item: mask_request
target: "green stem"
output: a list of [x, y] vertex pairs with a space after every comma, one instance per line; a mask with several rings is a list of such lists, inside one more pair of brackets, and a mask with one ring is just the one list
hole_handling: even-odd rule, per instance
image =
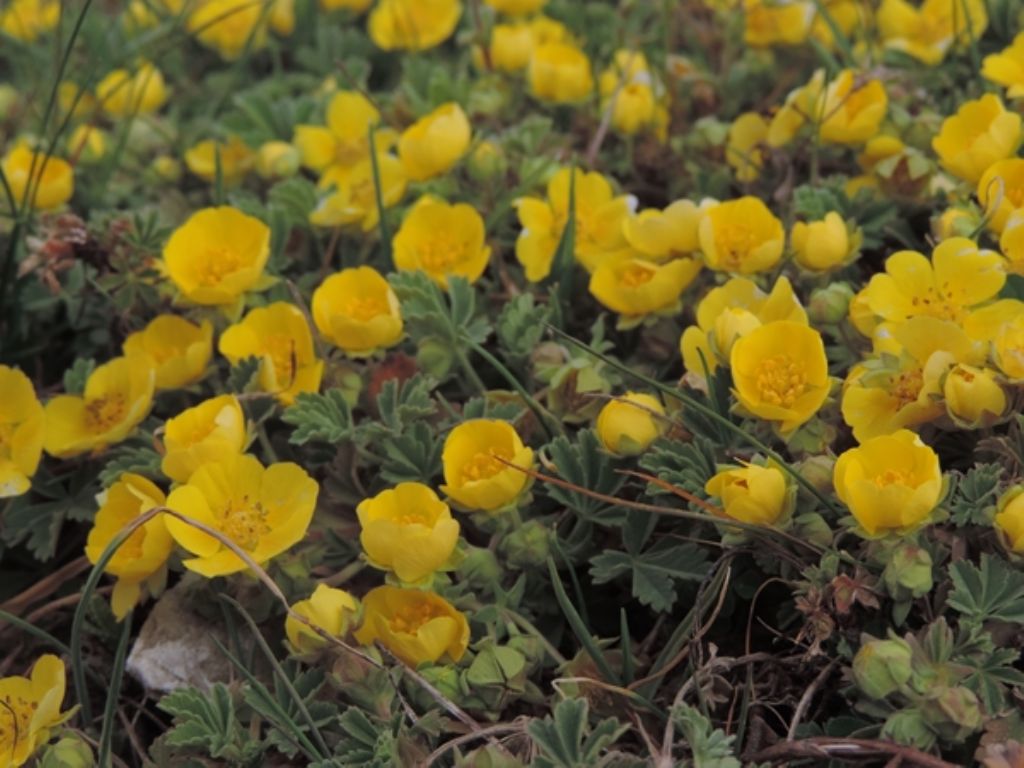
[[552, 440], [556, 435], [564, 433], [561, 423], [532, 396], [519, 381], [516, 376], [495, 357], [482, 346], [474, 342], [469, 342], [470, 348], [492, 366], [523, 399], [526, 405], [536, 417], [547, 434]]
[[557, 664], [561, 665], [565, 664], [567, 660], [538, 628], [531, 622], [520, 614], [508, 608], [503, 608], [502, 613], [522, 630], [537, 638], [548, 654]]
[[109, 685], [103, 719], [97, 763], [100, 768], [110, 768], [112, 743], [115, 726], [117, 705], [120, 693], [132, 624], [130, 611], [123, 621], [122, 630], [115, 655], [111, 679]]
[[473, 367], [464, 351], [456, 345], [455, 350], [455, 358], [462, 370], [473, 385], [481, 395], [485, 395], [488, 389]]

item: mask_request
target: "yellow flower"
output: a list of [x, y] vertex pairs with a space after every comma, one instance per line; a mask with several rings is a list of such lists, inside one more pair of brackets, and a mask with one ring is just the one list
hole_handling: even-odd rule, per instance
[[953, 207], [945, 210], [938, 216], [933, 218], [931, 227], [933, 236], [938, 242], [954, 237], [966, 237], [975, 231], [982, 224], [982, 218], [977, 210], [972, 208]]
[[205, 0], [194, 7], [187, 20], [187, 28], [203, 45], [216, 51], [225, 59], [231, 60], [239, 58], [244, 51], [259, 49], [265, 44], [267, 35], [266, 30], [267, 25], [266, 10], [262, 3], [255, 3], [250, 0]]
[[74, 189], [74, 175], [72, 167], [62, 159], [39, 152], [33, 152], [25, 143], [19, 143], [9, 150], [0, 163], [1, 168], [16, 202], [23, 206], [32, 188], [32, 198], [29, 204], [32, 208], [45, 211], [57, 208], [65, 204], [72, 196]]
[[266, 180], [272, 180], [290, 177], [298, 171], [301, 160], [301, 153], [291, 144], [284, 141], [276, 140], [263, 143], [256, 152], [255, 167], [260, 177]]
[[769, 129], [768, 122], [756, 112], [746, 112], [737, 117], [730, 126], [726, 148], [726, 160], [735, 173], [736, 181], [745, 182], [754, 181], [759, 177], [764, 160], [764, 154], [761, 147], [767, 138]]
[[[842, 34], [848, 38], [862, 37], [871, 17], [870, 10], [866, 11], [859, 0], [824, 0], [822, 11], [827, 13]], [[815, 16], [811, 29], [811, 36], [830, 50], [835, 50], [837, 42], [830, 25], [820, 11]]]
[[[310, 215], [310, 222], [316, 226], [335, 227], [358, 224], [365, 233], [379, 225], [379, 213], [375, 177], [371, 158], [367, 157], [346, 171], [336, 164], [327, 169], [317, 185], [320, 190], [330, 190]], [[405, 193], [407, 182], [401, 162], [392, 154], [377, 154], [381, 185], [381, 201], [385, 209], [397, 204]]]
[[982, 175], [978, 183], [976, 193], [980, 204], [989, 218], [988, 225], [991, 230], [997, 233], [1002, 233], [1011, 214], [1017, 209], [1024, 207], [1024, 159], [1015, 157], [994, 162]]
[[787, 96], [783, 106], [778, 109], [770, 121], [766, 142], [770, 147], [777, 148], [789, 143], [807, 122], [815, 123], [820, 119], [821, 95], [825, 85], [825, 70], [817, 70], [808, 83], [790, 92]]
[[1011, 45], [1004, 49], [999, 53], [989, 55], [984, 58], [981, 73], [983, 77], [990, 81], [1007, 88], [1007, 96], [1012, 99], [1024, 97], [1024, 31], [1015, 37]]
[[1008, 272], [1024, 276], [1024, 206], [1014, 211], [1006, 220], [1000, 239], [1000, 248], [1007, 260], [1006, 268]]
[[471, 510], [495, 511], [513, 503], [528, 485], [530, 477], [523, 469], [529, 469], [533, 462], [533, 451], [525, 446], [513, 426], [505, 421], [486, 419], [474, 419], [456, 426], [449, 434], [444, 444], [442, 459], [445, 484], [439, 489], [461, 507]]
[[198, 326], [176, 315], [163, 314], [150, 321], [144, 329], [131, 334], [123, 342], [122, 349], [125, 356], [148, 355], [153, 362], [155, 373], [155, 385], [157, 389], [173, 389], [186, 386], [201, 379], [211, 358], [213, 329], [211, 323], [205, 320]]
[[790, 45], [797, 45], [804, 42], [807, 38], [814, 15], [814, 4], [798, 0], [783, 0], [779, 2], [770, 2], [770, 0], [744, 0], [745, 20], [744, 42], [748, 45], [756, 47], [764, 47], [777, 44]]
[[980, 249], [972, 240], [957, 237], [944, 240], [934, 249], [931, 260], [918, 252], [901, 250], [886, 259], [886, 272], [873, 275], [865, 290], [868, 305], [875, 315], [887, 321], [898, 323], [916, 315], [924, 315], [963, 323], [972, 308], [996, 297], [1006, 281], [1003, 259], [998, 253]]
[[228, 455], [241, 454], [246, 446], [246, 420], [239, 403], [235, 395], [221, 395], [207, 400], [180, 413], [166, 422], [163, 435], [164, 451], [161, 467], [163, 474], [179, 483], [185, 483], [198, 468]]
[[75, 128], [68, 138], [66, 146], [69, 157], [76, 158], [78, 162], [85, 164], [97, 163], [106, 153], [108, 141], [107, 135], [103, 130], [88, 124], [82, 124]]
[[939, 157], [943, 166], [954, 175], [972, 184], [977, 183], [988, 168], [997, 161], [1013, 156], [1021, 143], [1021, 116], [1014, 112], [1007, 111], [999, 98], [992, 94], [986, 94], [979, 99], [963, 103], [956, 114], [945, 119], [938, 135], [932, 139], [932, 147]]
[[328, 277], [313, 293], [311, 309], [314, 322], [321, 335], [353, 357], [367, 357], [377, 350], [392, 347], [402, 339], [403, 323], [398, 299], [384, 277], [371, 267], [363, 266], [343, 270]]
[[471, 128], [465, 113], [457, 103], [451, 102], [442, 105], [407, 128], [399, 138], [398, 151], [404, 173], [411, 181], [424, 181], [446, 173], [463, 157], [468, 150], [471, 139]]
[[1024, 382], [1024, 314], [1018, 314], [1014, 319], [1002, 325], [993, 339], [993, 360], [1002, 372], [1013, 381], [1017, 383]]
[[497, 69], [504, 72], [516, 72], [522, 70], [528, 65], [534, 45], [534, 36], [532, 27], [529, 23], [519, 22], [512, 24], [495, 24], [492, 29], [489, 50], [490, 59], [493, 66]]
[[[318, 173], [323, 173], [329, 168], [335, 169], [335, 173], [343, 176], [350, 172], [359, 163], [370, 158], [369, 139], [369, 127], [378, 125], [380, 121], [379, 111], [362, 93], [355, 91], [340, 91], [333, 96], [327, 109], [326, 126], [299, 124], [295, 129], [294, 143], [302, 155], [302, 161], [305, 166]], [[396, 140], [396, 133], [390, 129], [381, 129], [375, 133], [375, 146], [378, 153], [386, 152]]]
[[[635, 200], [626, 196], [615, 196], [610, 183], [602, 174], [575, 169], [575, 259], [591, 272], [603, 261], [630, 255], [631, 251], [623, 233], [623, 224], [635, 206]], [[568, 220], [570, 188], [570, 169], [562, 168], [548, 181], [547, 200], [532, 197], [520, 198], [515, 203], [519, 220], [523, 228], [516, 242], [516, 257], [524, 267], [527, 279], [538, 283], [550, 274], [553, 259]]]
[[539, 11], [547, 2], [547, 0], [485, 0], [486, 4], [498, 12], [511, 16], [521, 16], [533, 13]]
[[192, 214], [187, 221], [175, 230], [164, 247], [163, 256], [165, 272], [185, 299], [195, 304], [221, 306], [236, 304], [246, 292], [260, 287], [264, 267], [269, 256], [270, 230], [264, 223], [228, 205], [203, 209]]
[[167, 101], [168, 95], [162, 72], [150, 63], [144, 62], [132, 73], [124, 69], [116, 69], [105, 76], [96, 87], [96, 96], [105, 112], [114, 117], [149, 114], [158, 110]]
[[1006, 412], [1008, 404], [1006, 392], [996, 379], [995, 373], [988, 369], [957, 363], [946, 375], [943, 387], [943, 393], [947, 411], [957, 425], [970, 429], [987, 428], [1001, 420]]
[[451, 204], [426, 194], [410, 210], [393, 240], [393, 261], [398, 270], [422, 270], [441, 286], [447, 288], [448, 276], [460, 276], [473, 283], [482, 275], [489, 261], [491, 250], [485, 243], [485, 232], [483, 219], [473, 207], [465, 203]]
[[45, 432], [44, 411], [35, 394], [32, 383], [22, 371], [0, 364], [0, 499], [21, 495], [29, 491], [31, 478], [37, 469], [41, 455]]
[[769, 270], [778, 262], [782, 255], [785, 243], [785, 234], [782, 224], [759, 198], [746, 196], [735, 200], [720, 203], [709, 208], [699, 224], [699, 242], [708, 265], [712, 270], [744, 274], [750, 274]]
[[288, 36], [293, 33], [295, 26], [295, 11], [294, 6], [295, 0], [270, 0], [270, 7], [268, 17], [268, 21], [271, 29], [280, 36]]
[[724, 514], [732, 519], [745, 523], [768, 526], [773, 525], [788, 512], [789, 491], [785, 476], [778, 467], [749, 464], [741, 467], [733, 467], [721, 470], [706, 482], [705, 492], [722, 500]]
[[670, 313], [677, 310], [682, 292], [691, 284], [701, 269], [701, 261], [689, 258], [680, 258], [661, 264], [635, 259], [606, 261], [593, 272], [589, 284], [589, 291], [602, 305], [626, 318], [641, 318], [654, 313]]
[[611, 126], [622, 135], [633, 135], [653, 124], [656, 113], [657, 104], [654, 92], [650, 84], [643, 82], [627, 83], [612, 94], [603, 107], [611, 110]]
[[95, 369], [88, 377], [83, 395], [58, 395], [45, 405], [46, 431], [44, 448], [47, 453], [58, 458], [66, 458], [89, 452], [98, 452], [125, 439], [146, 416], [151, 408], [154, 389], [155, 374], [149, 357], [117, 357]]
[[[349, 592], [320, 583], [309, 598], [297, 602], [291, 607], [294, 612], [307, 619], [315, 626], [334, 637], [343, 638], [348, 632], [358, 608], [358, 602]], [[328, 642], [309, 626], [289, 615], [285, 621], [285, 631], [289, 642], [297, 652], [305, 654], [314, 653]]]
[[842, 416], [859, 442], [904, 428], [913, 428], [939, 418], [944, 412], [941, 400], [941, 376], [954, 363], [976, 364], [982, 362], [985, 353], [957, 325], [949, 321], [926, 316], [917, 316], [901, 324], [892, 333], [893, 348], [889, 354], [854, 367], [850, 372], [844, 386], [841, 405]]
[[1017, 553], [1024, 553], [1024, 486], [1017, 485], [1008, 489], [1000, 498], [997, 505], [998, 511], [994, 519], [994, 525], [1010, 550]]
[[462, 4], [457, 0], [381, 0], [369, 15], [368, 28], [370, 37], [377, 46], [385, 50], [398, 50], [421, 51], [437, 46], [450, 37], [458, 24], [462, 11]]
[[938, 503], [944, 488], [938, 455], [910, 430], [899, 430], [893, 433], [872, 438], [840, 455], [834, 467], [834, 484], [837, 495], [847, 506], [861, 527], [870, 535], [891, 532], [902, 533], [923, 524]]
[[272, 394], [285, 406], [291, 405], [300, 392], [318, 392], [323, 371], [323, 361], [316, 359], [311, 331], [303, 313], [291, 303], [279, 301], [250, 311], [241, 322], [227, 328], [220, 337], [218, 349], [233, 365], [248, 357], [259, 358], [259, 383], [262, 390]]
[[51, 730], [66, 720], [72, 713], [61, 713], [60, 709], [65, 693], [65, 665], [56, 655], [46, 654], [40, 657], [33, 666], [30, 678], [15, 676], [0, 678], [0, 700], [6, 704], [0, 710], [0, 754], [4, 755], [4, 765], [13, 768], [24, 765], [38, 749], [50, 740]]
[[531, 93], [537, 98], [543, 101], [560, 104], [580, 102], [589, 97], [594, 89], [594, 84], [590, 60], [584, 52], [573, 44], [568, 42], [547, 42], [535, 44], [527, 69], [527, 79]]
[[735, 387], [734, 392], [740, 404], [754, 416], [777, 423], [780, 434], [787, 435], [814, 416], [826, 400], [830, 387], [828, 364], [822, 339], [818, 331], [804, 324], [790, 321], [774, 321], [760, 326], [737, 339], [732, 345], [730, 363]]
[[661, 262], [696, 254], [700, 247], [698, 231], [700, 220], [705, 210], [717, 201], [704, 199], [699, 206], [691, 201], [683, 199], [675, 201], [663, 210], [647, 209], [623, 219], [622, 231], [628, 245], [648, 261]]
[[788, 279], [780, 276], [769, 294], [765, 294], [752, 280], [736, 277], [708, 292], [699, 304], [696, 313], [697, 325], [687, 327], [680, 339], [680, 351], [688, 374], [704, 378], [706, 365], [709, 373], [714, 373], [719, 364], [728, 364], [732, 346], [736, 339], [763, 324], [783, 320], [807, 325], [807, 315], [796, 296]]
[[795, 254], [795, 259], [803, 268], [815, 271], [827, 271], [845, 265], [854, 258], [859, 250], [861, 239], [859, 231], [851, 237], [846, 223], [837, 212], [828, 212], [822, 220], [810, 222], [795, 222], [791, 234], [791, 241]]
[[464, 614], [434, 592], [388, 586], [373, 588], [363, 599], [364, 616], [362, 625], [355, 633], [355, 639], [366, 646], [378, 641], [395, 656], [409, 665], [416, 666], [425, 662], [436, 662], [446, 655], [453, 663], [461, 659], [467, 649], [470, 638], [469, 624]]
[[818, 110], [821, 120], [819, 127], [822, 142], [846, 145], [863, 144], [877, 134], [879, 127], [887, 112], [888, 100], [885, 88], [879, 80], [873, 78], [864, 83], [853, 70], [846, 69], [828, 84], [823, 95], [823, 103]]
[[454, 552], [459, 536], [459, 523], [452, 518], [448, 505], [441, 501], [430, 487], [419, 483], [405, 482], [361, 502], [356, 509], [361, 528], [360, 541], [369, 563], [380, 569], [393, 571], [402, 583], [422, 582], [444, 566]]
[[883, 0], [876, 14], [876, 22], [885, 47], [905, 53], [929, 66], [939, 64], [953, 45], [965, 46], [972, 40], [980, 38], [989, 23], [984, 0], [926, 0], [917, 9], [906, 0]]
[[[173, 548], [173, 542], [167, 530], [163, 515], [158, 515], [137, 528], [120, 547], [103, 570], [117, 579], [111, 599], [111, 608], [119, 622], [141, 601], [145, 593], [154, 596], [160, 595], [166, 583], [167, 571], [166, 565]], [[164, 505], [165, 497], [162, 491], [150, 481], [138, 474], [124, 473], [112, 486], [97, 497], [99, 507], [85, 547], [85, 554], [91, 563], [96, 564], [112, 541], [130, 524], [139, 517], [153, 509]]]
[[[264, 468], [255, 457], [243, 454], [220, 457], [218, 461], [205, 464], [193, 473], [187, 484], [175, 488], [167, 498], [166, 506], [217, 531], [261, 565], [285, 551], [303, 539], [313, 516], [319, 486], [300, 466], [289, 462], [276, 463]], [[177, 543], [196, 557], [183, 560], [184, 567], [209, 578], [247, 570], [246, 562], [215, 538], [178, 519], [166, 516], [166, 527]]]
[[652, 442], [664, 433], [666, 425], [664, 407], [656, 397], [645, 393], [627, 392], [620, 397], [610, 400], [602, 408], [596, 420], [596, 433], [605, 449], [614, 454], [625, 456], [635, 456], [643, 453]]
[[219, 161], [221, 178], [224, 184], [231, 186], [240, 182], [253, 166], [254, 153], [238, 136], [230, 136], [226, 142], [215, 140], [207, 140], [201, 141], [186, 151], [184, 157], [186, 166], [194, 174], [209, 183], [214, 183], [217, 177], [217, 170]]
[[59, 20], [61, 11], [60, 3], [55, 0], [10, 0], [0, 12], [0, 32], [22, 42], [32, 43], [41, 35], [53, 29]]

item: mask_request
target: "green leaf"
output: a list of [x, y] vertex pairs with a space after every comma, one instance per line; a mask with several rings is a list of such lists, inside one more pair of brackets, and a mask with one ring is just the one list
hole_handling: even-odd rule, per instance
[[434, 430], [426, 422], [414, 423], [405, 433], [386, 437], [382, 442], [385, 461], [380, 464], [380, 475], [382, 479], [391, 484], [410, 481], [428, 484], [441, 473], [442, 465], [441, 460], [443, 448], [443, 442]]
[[556, 705], [552, 714], [541, 720], [535, 719], [528, 724], [527, 731], [540, 752], [532, 764], [536, 768], [590, 768], [600, 763], [601, 754], [629, 728], [614, 718], [604, 719], [592, 729], [588, 727], [588, 701], [583, 698], [563, 700]]
[[[601, 494], [614, 495], [624, 483], [624, 477], [614, 471], [613, 459], [602, 449], [594, 430], [586, 429], [577, 433], [575, 443], [564, 437], [555, 438], [546, 449], [557, 470], [558, 476], [562, 479]], [[622, 514], [604, 502], [581, 493], [552, 485], [546, 487], [547, 494], [575, 512], [584, 519], [607, 524], [621, 522]]]
[[692, 543], [676, 544], [669, 540], [662, 540], [643, 553], [635, 554], [618, 550], [607, 550], [591, 559], [590, 572], [595, 584], [605, 584], [627, 574], [632, 574], [632, 595], [642, 603], [659, 612], [670, 611], [677, 598], [674, 583], [678, 580], [701, 582], [709, 570], [706, 553]]
[[947, 600], [948, 605], [963, 615], [967, 621], [977, 624], [992, 620], [996, 620], [1024, 625], [1024, 573], [1013, 568], [999, 558], [983, 553], [980, 569], [968, 561], [960, 561], [950, 566], [949, 572], [954, 588]]
[[249, 391], [254, 384], [260, 367], [260, 360], [255, 357], [248, 357], [233, 365], [228, 375], [227, 382], [228, 389], [232, 392], [239, 393], [243, 393]]
[[384, 382], [377, 397], [377, 407], [385, 432], [401, 431], [406, 427], [430, 418], [436, 414], [437, 406], [431, 395], [435, 383], [421, 374], [417, 374], [401, 382], [396, 379], [390, 379]]
[[300, 393], [296, 398], [295, 403], [284, 411], [282, 419], [295, 428], [289, 440], [292, 444], [303, 445], [311, 441], [321, 441], [334, 444], [351, 438], [354, 427], [350, 408], [342, 390], [337, 388], [332, 388], [321, 394], [313, 393]]
[[987, 509], [994, 505], [998, 496], [1000, 481], [1004, 473], [1004, 467], [994, 464], [979, 464], [958, 478], [947, 503], [951, 513], [951, 520], [958, 528], [970, 524], [989, 526], [991, 522]]
[[174, 719], [174, 725], [167, 735], [166, 744], [172, 747], [200, 749], [214, 758], [222, 758], [233, 762], [248, 763], [260, 754], [263, 749], [260, 743], [252, 740], [247, 731], [237, 719], [233, 700], [227, 687], [221, 683], [215, 683], [209, 692], [205, 694], [193, 688], [182, 688], [167, 695], [158, 702], [158, 708], [172, 715]]
[[277, 209], [286, 215], [289, 226], [303, 226], [307, 223], [309, 215], [316, 206], [317, 202], [316, 186], [309, 180], [299, 176], [295, 176], [278, 182], [271, 187], [267, 193], [268, 204], [271, 209]]
[[151, 445], [146, 443], [123, 443], [110, 451], [107, 460], [99, 474], [100, 483], [105, 488], [109, 487], [114, 483], [125, 473], [135, 473], [153, 480], [158, 480], [161, 475], [161, 457]]
[[524, 293], [515, 297], [504, 305], [495, 326], [499, 346], [510, 361], [524, 362], [541, 342], [550, 314], [550, 307], [536, 303], [533, 294]]
[[733, 754], [733, 744], [735, 736], [728, 735], [720, 729], [714, 728], [710, 720], [697, 709], [685, 704], [680, 704], [672, 709], [671, 715], [683, 738], [683, 745], [691, 751], [693, 768], [741, 768], [741, 762]]
[[45, 561], [54, 557], [62, 526], [66, 520], [91, 521], [97, 509], [95, 497], [100, 489], [95, 480], [95, 468], [87, 465], [66, 476], [53, 476], [42, 470], [33, 479], [33, 493], [16, 497], [4, 513], [0, 538], [9, 546], [25, 545], [38, 560]]
[[63, 379], [64, 390], [67, 394], [74, 395], [80, 395], [84, 392], [87, 379], [96, 367], [96, 362], [91, 359], [84, 359], [78, 358], [65, 373]]
[[[716, 473], [715, 445], [707, 438], [696, 436], [690, 443], [677, 440], [662, 439], [653, 444], [640, 459], [639, 464], [646, 471], [662, 480], [700, 497], [705, 498], [704, 488], [707, 480]], [[649, 484], [646, 493], [653, 496], [671, 493], [658, 485]]]

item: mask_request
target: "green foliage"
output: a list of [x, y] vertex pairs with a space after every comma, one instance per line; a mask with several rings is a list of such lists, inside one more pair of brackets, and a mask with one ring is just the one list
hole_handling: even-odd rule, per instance
[[617, 741], [629, 727], [621, 725], [615, 718], [606, 718], [591, 728], [588, 721], [589, 706], [585, 699], [566, 699], [555, 705], [552, 715], [540, 720], [532, 720], [526, 728], [538, 749], [539, 754], [532, 764], [535, 768], [592, 768], [611, 763], [601, 758], [606, 749]]
[[997, 558], [987, 554], [982, 554], [980, 568], [967, 561], [955, 562], [948, 570], [954, 587], [947, 600], [948, 605], [960, 613], [965, 621], [976, 625], [995, 620], [1024, 625], [1024, 574]]
[[492, 332], [487, 319], [477, 314], [476, 295], [472, 287], [463, 277], [449, 277], [447, 294], [423, 271], [403, 271], [389, 274], [389, 282], [402, 304], [402, 312], [406, 327], [413, 339], [417, 341], [431, 337], [442, 339], [457, 347], [466, 344], [483, 343]]
[[[716, 471], [715, 445], [707, 438], [696, 436], [689, 442], [664, 438], [654, 443], [640, 459], [640, 466], [649, 473], [674, 486], [702, 498], [706, 497], [704, 490], [705, 484]], [[654, 484], [648, 484], [646, 492], [650, 495], [663, 495], [671, 492]]]
[[674, 706], [670, 715], [683, 737], [683, 742], [691, 754], [691, 759], [678, 764], [684, 768], [741, 768], [741, 762], [734, 756], [733, 747], [735, 736], [727, 734], [720, 729], [714, 728], [709, 719], [696, 708], [685, 704]]
[[40, 471], [33, 480], [34, 495], [24, 495], [14, 498], [3, 514], [3, 526], [0, 537], [7, 546], [25, 545], [37, 560], [46, 561], [54, 557], [63, 525], [67, 520], [80, 522], [91, 520], [97, 508], [95, 496], [99, 490], [92, 470], [87, 466], [63, 476], [52, 475]]
[[321, 393], [298, 393], [294, 404], [284, 411], [281, 419], [295, 428], [289, 439], [292, 444], [303, 445], [311, 441], [320, 441], [334, 444], [351, 439], [354, 428], [351, 410], [342, 389], [333, 388]]
[[[594, 431], [587, 429], [578, 431], [574, 442], [565, 437], [556, 438], [548, 446], [548, 455], [561, 479], [600, 494], [613, 495], [623, 486], [624, 477], [616, 472], [612, 457], [603, 450]], [[621, 519], [622, 513], [614, 504], [597, 499], [579, 492], [552, 485], [548, 488], [548, 494], [586, 520], [613, 525]]]
[[260, 742], [253, 740], [244, 725], [238, 719], [235, 704], [228, 687], [221, 683], [214, 683], [208, 695], [191, 688], [182, 688], [162, 698], [158, 704], [158, 708], [174, 716], [174, 725], [165, 738], [167, 746], [178, 748], [198, 749], [214, 758], [225, 760], [235, 765], [256, 765], [261, 758], [264, 749]]
[[995, 463], [977, 465], [964, 474], [958, 476], [948, 498], [947, 505], [951, 514], [951, 521], [960, 528], [969, 524], [980, 525], [990, 525], [990, 507], [994, 506], [998, 496], [1001, 479], [1004, 473], [1004, 468]]
[[84, 359], [78, 358], [64, 374], [63, 381], [64, 391], [70, 395], [81, 395], [84, 391], [88, 378], [96, 367], [96, 362], [91, 359]]
[[671, 610], [677, 599], [675, 582], [680, 580], [701, 582], [708, 573], [707, 553], [692, 543], [677, 543], [669, 538], [662, 538], [644, 550], [657, 522], [655, 514], [630, 511], [623, 529], [624, 551], [617, 549], [607, 550], [591, 558], [591, 575], [596, 585], [604, 584], [628, 574], [632, 578], [632, 596], [659, 613]]
[[504, 305], [495, 325], [498, 343], [510, 362], [523, 364], [543, 338], [545, 326], [548, 321], [550, 310], [548, 306], [537, 304], [532, 293], [524, 293], [515, 297]]
[[108, 487], [118, 480], [124, 473], [135, 473], [153, 480], [159, 480], [161, 476], [160, 470], [161, 462], [161, 457], [149, 442], [125, 442], [110, 451], [107, 460], [99, 474], [100, 483], [104, 488]]

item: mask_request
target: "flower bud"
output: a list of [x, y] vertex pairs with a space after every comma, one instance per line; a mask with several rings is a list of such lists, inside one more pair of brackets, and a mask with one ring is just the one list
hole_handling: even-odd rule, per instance
[[1002, 418], [1007, 408], [1007, 397], [1003, 388], [996, 380], [993, 371], [964, 364], [957, 364], [946, 374], [943, 390], [947, 411], [954, 422], [966, 428], [983, 428], [991, 426]]
[[981, 219], [977, 212], [968, 209], [955, 207], [947, 209], [932, 222], [932, 231], [935, 238], [939, 241], [955, 237], [968, 237], [977, 230], [981, 223]]
[[664, 431], [664, 407], [656, 397], [644, 393], [627, 392], [622, 398], [609, 401], [602, 409], [597, 419], [596, 428], [598, 436], [606, 450], [618, 455], [627, 456], [634, 456], [643, 452]]
[[854, 681], [864, 693], [873, 699], [884, 699], [910, 680], [912, 673], [912, 651], [908, 643], [901, 639], [896, 638], [887, 640], [872, 639], [863, 645], [854, 658], [852, 668]]
[[504, 152], [498, 144], [492, 141], [481, 141], [470, 155], [467, 166], [470, 177], [475, 181], [482, 183], [494, 179], [499, 179], [505, 176], [508, 168], [508, 162]]
[[822, 453], [810, 457], [799, 463], [796, 468], [800, 475], [817, 490], [826, 494], [831, 493], [833, 489], [832, 481], [834, 469], [835, 459]]
[[791, 241], [797, 263], [806, 269], [819, 272], [834, 269], [845, 264], [860, 246], [860, 234], [851, 237], [846, 223], [839, 214], [833, 211], [828, 213], [822, 220], [810, 222], [797, 222], [793, 227], [791, 234]]
[[460, 580], [465, 582], [473, 589], [484, 589], [493, 588], [500, 580], [502, 573], [502, 568], [493, 552], [486, 548], [468, 546], [463, 557], [456, 570]]
[[92, 750], [89, 745], [78, 737], [64, 737], [46, 749], [39, 761], [39, 768], [90, 768], [95, 765], [95, 759]]
[[997, 513], [994, 520], [994, 524], [1004, 545], [1011, 551], [1017, 553], [1024, 553], [1024, 485], [1015, 485], [1008, 489], [1000, 498], [997, 505]]
[[978, 698], [969, 688], [958, 686], [947, 689], [929, 702], [939, 710], [933, 713], [929, 708], [925, 708], [925, 717], [941, 714], [942, 719], [937, 724], [942, 735], [949, 740], [962, 741], [981, 726], [983, 719]]
[[542, 565], [548, 557], [550, 545], [550, 537], [547, 528], [540, 522], [536, 520], [530, 520], [506, 535], [502, 541], [500, 548], [501, 553], [510, 567], [521, 569], [526, 569]]
[[152, 161], [151, 166], [152, 171], [163, 181], [174, 183], [181, 179], [182, 172], [182, 168], [180, 163], [172, 157], [166, 155], [162, 155], [157, 157]]
[[299, 150], [290, 143], [283, 141], [270, 141], [261, 145], [256, 154], [256, 169], [261, 178], [266, 180], [286, 178], [294, 175], [299, 169], [301, 158]]
[[932, 559], [927, 550], [912, 544], [905, 544], [896, 548], [890, 553], [890, 557], [883, 574], [882, 579], [890, 596], [897, 600], [920, 597], [929, 593], [933, 586]]
[[451, 344], [434, 337], [426, 337], [419, 342], [416, 358], [418, 368], [434, 378], [440, 380], [446, 377], [454, 361], [454, 357]]
[[763, 525], [773, 525], [785, 519], [792, 512], [792, 502], [795, 496], [781, 470], [774, 466], [751, 465], [725, 468], [708, 480], [704, 489], [707, 493], [720, 499], [726, 516], [744, 523]]
[[807, 310], [810, 322], [815, 326], [839, 324], [847, 317], [854, 294], [849, 285], [843, 282], [832, 283], [826, 287], [818, 289], [812, 292]]

